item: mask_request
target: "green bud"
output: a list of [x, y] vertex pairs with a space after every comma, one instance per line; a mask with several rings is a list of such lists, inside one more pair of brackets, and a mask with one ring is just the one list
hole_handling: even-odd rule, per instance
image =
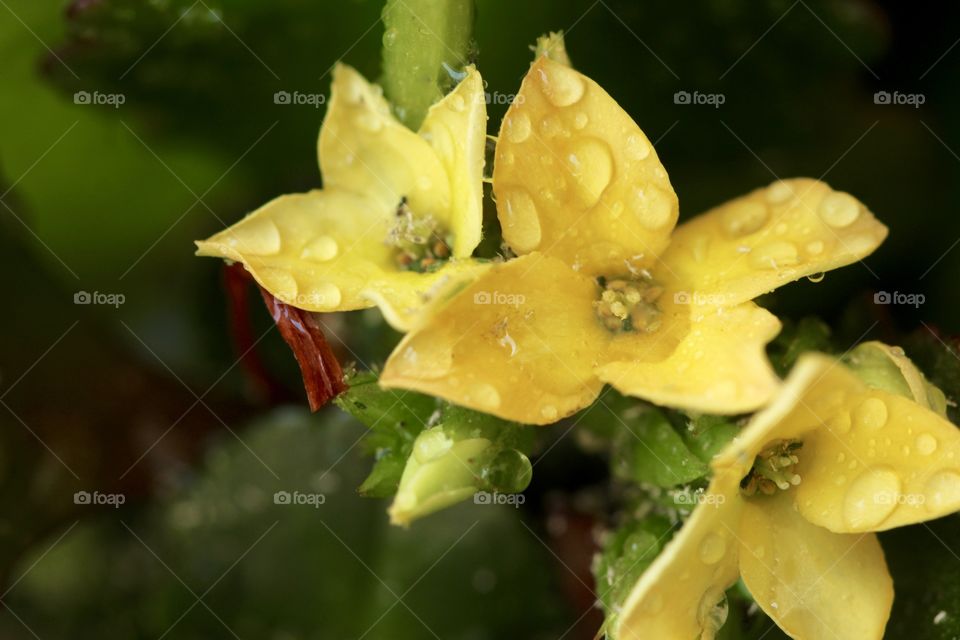
[[942, 416], [946, 417], [946, 399], [944, 393], [937, 387], [929, 382], [924, 375], [905, 354], [902, 348], [888, 345], [877, 341], [871, 341], [860, 344], [845, 357], [844, 361], [868, 386], [906, 397]]
[[400, 480], [397, 492], [389, 511], [392, 524], [407, 526], [413, 521], [467, 499], [478, 492], [516, 493], [526, 489], [532, 477], [532, 466], [526, 455], [516, 447], [529, 450], [532, 430], [489, 416], [452, 406], [446, 408], [440, 424], [421, 432], [416, 439]]

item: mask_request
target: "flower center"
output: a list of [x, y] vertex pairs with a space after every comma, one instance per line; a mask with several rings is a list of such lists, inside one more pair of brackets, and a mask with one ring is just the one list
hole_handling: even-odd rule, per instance
[[396, 249], [395, 259], [399, 268], [406, 271], [427, 272], [437, 270], [451, 255], [450, 247], [451, 239], [443, 233], [439, 224], [431, 215], [417, 216], [408, 205], [406, 197], [403, 197], [398, 205], [395, 220], [387, 235], [386, 243]]
[[663, 291], [663, 287], [658, 285], [647, 272], [641, 272], [637, 278], [607, 280], [603, 278], [598, 278], [598, 283], [601, 288], [599, 300], [594, 301], [594, 307], [597, 317], [606, 328], [614, 332], [622, 332], [635, 331], [647, 333], [655, 331], [660, 327], [662, 312], [657, 302]]
[[773, 495], [778, 490], [786, 490], [801, 483], [801, 477], [795, 473], [794, 468], [799, 461], [797, 454], [803, 444], [797, 440], [783, 440], [768, 445], [756, 458], [750, 472], [743, 479], [740, 484], [742, 492], [747, 496], [752, 496], [759, 492], [765, 495]]

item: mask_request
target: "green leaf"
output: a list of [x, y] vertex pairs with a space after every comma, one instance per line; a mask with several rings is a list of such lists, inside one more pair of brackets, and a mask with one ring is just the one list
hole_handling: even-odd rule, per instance
[[[481, 503], [498, 502], [500, 494], [514, 494], [524, 491], [532, 478], [532, 467], [527, 455], [533, 447], [534, 429], [464, 408], [448, 405], [443, 409], [437, 425], [420, 433], [407, 460], [396, 496], [390, 508], [391, 522], [408, 526], [412, 521], [450, 506], [483, 491], [486, 495], [476, 498]], [[516, 504], [519, 499], [503, 496], [504, 501]]]
[[616, 529], [605, 534], [600, 554], [594, 559], [593, 570], [598, 597], [606, 614], [605, 626], [609, 626], [615, 621], [616, 614], [623, 602], [643, 573], [657, 557], [670, 537], [669, 533], [673, 527], [667, 519], [659, 516], [651, 516], [641, 519], [631, 519]]
[[701, 415], [690, 420], [688, 428], [681, 431], [682, 438], [689, 449], [694, 454], [703, 462], [708, 464], [740, 431], [740, 426], [728, 417], [723, 416]]
[[960, 398], [960, 339], [953, 337], [945, 337], [935, 333], [933, 329], [923, 328], [908, 336], [903, 345], [908, 355], [926, 375], [930, 382], [938, 387], [947, 397], [947, 415], [954, 424], [960, 424], [960, 408], [957, 403]]
[[377, 383], [377, 374], [370, 372], [364, 372], [348, 377], [349, 390], [336, 398], [335, 404], [368, 427], [369, 433], [364, 439], [364, 448], [375, 457], [374, 467], [359, 489], [361, 494], [371, 497], [387, 497], [396, 493], [405, 464], [413, 449], [414, 441], [428, 423], [437, 406], [436, 400], [428, 396], [408, 391], [381, 389]]
[[781, 377], [786, 376], [797, 360], [803, 353], [811, 351], [818, 351], [830, 353], [834, 350], [831, 341], [831, 331], [828, 325], [817, 318], [808, 317], [796, 322], [788, 321], [784, 322], [784, 327], [778, 336], [769, 345], [767, 351], [774, 368]]
[[455, 82], [454, 74], [469, 64], [472, 45], [471, 35], [474, 16], [474, 0], [387, 0], [383, 13], [385, 29], [383, 37], [383, 84], [386, 94], [394, 105], [398, 117], [411, 128], [418, 128], [431, 104], [438, 101]]
[[688, 483], [706, 475], [709, 470], [708, 465], [690, 450], [684, 440], [661, 411], [653, 408], [643, 408], [635, 415], [625, 414], [623, 423], [615, 438], [613, 445], [613, 473], [620, 478], [640, 483], [649, 483], [662, 487], [671, 487]]

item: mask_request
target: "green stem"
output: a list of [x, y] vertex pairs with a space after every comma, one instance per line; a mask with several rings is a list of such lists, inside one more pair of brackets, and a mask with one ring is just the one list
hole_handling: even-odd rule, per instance
[[385, 28], [383, 39], [383, 73], [382, 84], [388, 98], [393, 103], [398, 117], [408, 126], [415, 129], [422, 121], [430, 105], [440, 99], [455, 82], [449, 71], [459, 71], [470, 62], [472, 43], [471, 37], [474, 18], [474, 0], [386, 0], [382, 16]]

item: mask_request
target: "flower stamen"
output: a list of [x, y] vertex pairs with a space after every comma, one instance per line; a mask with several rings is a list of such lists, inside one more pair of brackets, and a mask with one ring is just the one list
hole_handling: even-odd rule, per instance
[[641, 273], [639, 279], [617, 279], [611, 280], [599, 279], [598, 283], [602, 288], [599, 300], [594, 301], [595, 311], [599, 319], [606, 328], [615, 332], [623, 332], [634, 331], [648, 333], [660, 328], [662, 312], [657, 302], [664, 290], [646, 273]]
[[451, 256], [450, 239], [443, 234], [437, 221], [430, 215], [416, 216], [407, 203], [407, 198], [402, 197], [396, 211], [396, 221], [389, 231], [385, 243], [397, 249], [396, 260], [398, 267], [403, 270], [423, 273], [433, 271], [440, 267]]
[[741, 482], [741, 489], [746, 496], [752, 496], [759, 492], [765, 495], [772, 495], [778, 490], [786, 490], [801, 483], [801, 477], [793, 471], [795, 466], [800, 461], [796, 454], [802, 446], [802, 442], [795, 440], [783, 440], [768, 445], [756, 458], [750, 472]]

